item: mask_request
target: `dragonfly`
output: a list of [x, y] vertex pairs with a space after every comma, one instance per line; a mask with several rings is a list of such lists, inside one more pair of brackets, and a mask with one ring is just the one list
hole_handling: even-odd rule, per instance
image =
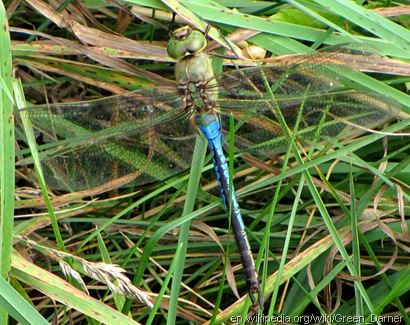
[[[224, 208], [231, 219], [231, 224], [243, 267], [248, 292], [253, 305], [263, 307], [263, 298], [255, 265], [234, 187], [231, 182], [229, 170], [223, 147], [229, 145], [224, 140], [231, 131], [235, 133], [234, 150], [240, 154], [249, 153], [267, 156], [287, 150], [291, 142], [304, 143], [311, 141], [319, 142], [353, 135], [376, 127], [394, 117], [400, 110], [400, 105], [392, 98], [375, 92], [355, 90], [345, 75], [345, 68], [332, 64], [324, 64], [325, 58], [336, 53], [361, 56], [365, 55], [361, 48], [346, 44], [312, 54], [288, 66], [263, 65], [231, 70], [215, 76], [212, 69], [211, 56], [204, 50], [207, 44], [206, 34], [185, 26], [173, 31], [168, 46], [168, 55], [178, 61], [175, 67], [176, 87], [160, 86], [90, 101], [32, 106], [20, 110], [17, 125], [22, 125], [24, 121], [30, 121], [36, 136], [41, 137], [40, 156], [47, 184], [50, 188], [74, 191], [95, 188], [106, 184], [121, 186], [128, 184], [140, 185], [169, 177], [189, 168], [195, 139], [200, 131], [204, 134], [208, 142]], [[17, 127], [16, 133], [24, 137], [23, 127]], [[228, 130], [232, 117], [235, 123], [234, 130]], [[20, 164], [28, 163], [25, 158]]]

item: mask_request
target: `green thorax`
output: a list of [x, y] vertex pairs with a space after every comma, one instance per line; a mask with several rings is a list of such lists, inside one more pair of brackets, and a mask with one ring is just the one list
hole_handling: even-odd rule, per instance
[[189, 82], [205, 82], [210, 79], [214, 76], [211, 59], [208, 55], [203, 52], [198, 54], [190, 55], [186, 56], [177, 62], [175, 68], [175, 72], [176, 80], [179, 85]]
[[168, 54], [173, 58], [179, 60], [175, 67], [176, 82], [181, 93], [186, 99], [188, 109], [195, 110], [197, 115], [214, 114], [212, 108], [217, 98], [216, 86], [216, 82], [213, 78], [214, 76], [211, 59], [203, 50], [206, 45], [206, 40], [204, 35], [198, 31], [193, 30], [189, 27], [185, 26], [172, 33], [172, 37], [168, 44]]

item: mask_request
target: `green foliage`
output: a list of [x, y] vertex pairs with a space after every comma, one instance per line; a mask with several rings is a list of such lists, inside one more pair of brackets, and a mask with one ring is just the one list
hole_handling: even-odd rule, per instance
[[[223, 210], [209, 155], [201, 162], [201, 145], [193, 164], [197, 168], [190, 177], [187, 167], [176, 176], [141, 187], [113, 189], [106, 193], [100, 191], [64, 192], [48, 190], [48, 195], [54, 214], [47, 210], [40, 191], [32, 183], [27, 169], [19, 166], [15, 198], [14, 249], [9, 264], [14, 286], [20, 285], [42, 316], [50, 322], [84, 324], [170, 324], [234, 322], [236, 317], [255, 313], [250, 306], [236, 248], [226, 215]], [[234, 157], [234, 182], [265, 294], [264, 316], [298, 317], [327, 314], [344, 317], [363, 316], [363, 322], [377, 316], [399, 315], [402, 323], [410, 323], [406, 310], [409, 306], [408, 279], [409, 275], [406, 238], [409, 221], [410, 138], [406, 136], [386, 136], [382, 133], [363, 132], [361, 136], [325, 145], [317, 144], [306, 154], [296, 142], [283, 156]], [[13, 7], [14, 2], [6, 1], [16, 76], [22, 80], [26, 100], [37, 105], [52, 101], [89, 100], [160, 85], [173, 86], [173, 60], [167, 56], [166, 45], [172, 10], [177, 12], [177, 24], [189, 24], [204, 31], [209, 23], [208, 39], [216, 41], [208, 47], [213, 51], [224, 45], [228, 54], [243, 54], [235, 44], [244, 39], [265, 49], [273, 56], [310, 53], [317, 49], [348, 42], [359, 42], [383, 55], [398, 59], [395, 71], [391, 62], [378, 59], [377, 69], [354, 80], [361, 89], [369, 89], [394, 97], [404, 109], [389, 126], [381, 126], [385, 132], [409, 132], [410, 97], [405, 93], [410, 74], [405, 61], [410, 59], [408, 17], [384, 17], [352, 1], [235, 1], [235, 7], [231, 7], [231, 1], [129, 1], [121, 8], [106, 2], [95, 0], [68, 4], [58, 9], [43, 1], [29, 7], [24, 1]], [[125, 291], [135, 289], [112, 269], [100, 269], [102, 261], [120, 265], [138, 288], [151, 294], [155, 313], [131, 294], [123, 296], [105, 283], [125, 285]], [[20, 143], [17, 159], [30, 152]], [[31, 309], [20, 313], [35, 323]], [[21, 293], [13, 292], [7, 300], [20, 298]], [[198, 187], [193, 180], [188, 181], [193, 176], [201, 176]], [[71, 278], [64, 281], [63, 266]], [[371, 4], [381, 7], [387, 2], [379, 1]], [[242, 299], [235, 297], [236, 287]], [[85, 286], [91, 297], [84, 292]]]

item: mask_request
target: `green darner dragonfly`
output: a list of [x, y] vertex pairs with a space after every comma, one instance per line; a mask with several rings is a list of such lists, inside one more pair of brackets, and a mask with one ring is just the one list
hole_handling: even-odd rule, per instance
[[[319, 141], [350, 135], [356, 130], [361, 131], [366, 128], [373, 128], [396, 115], [401, 106], [393, 99], [377, 93], [352, 90], [342, 67], [321, 64], [326, 52], [312, 54], [309, 58], [286, 67], [264, 66], [233, 70], [214, 77], [209, 56], [203, 51], [207, 40], [203, 34], [188, 27], [184, 27], [173, 32], [168, 47], [169, 56], [179, 60], [174, 70], [178, 87], [159, 87], [135, 91], [127, 94], [86, 102], [38, 106], [22, 109], [20, 118], [31, 122], [37, 135], [41, 135], [43, 144], [39, 148], [47, 183], [51, 188], [69, 190], [82, 190], [98, 187], [108, 183], [119, 186], [129, 183], [136, 185], [163, 179], [189, 167], [197, 131], [193, 124], [203, 133], [208, 140], [224, 206], [232, 214], [232, 226], [243, 266], [249, 293], [254, 305], [263, 305], [263, 298], [235, 191], [230, 189], [228, 166], [222, 148], [232, 113], [235, 123], [235, 150], [240, 153], [254, 153], [268, 155], [286, 150], [290, 141], [303, 142], [309, 140]], [[363, 54], [350, 45], [341, 45], [331, 50], [355, 55]], [[22, 128], [16, 131], [22, 135]]]

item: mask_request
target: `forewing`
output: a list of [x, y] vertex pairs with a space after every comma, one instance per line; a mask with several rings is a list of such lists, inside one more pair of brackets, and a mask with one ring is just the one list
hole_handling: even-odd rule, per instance
[[[174, 89], [162, 88], [152, 88], [92, 101], [64, 104], [59, 104], [29, 107], [20, 111], [20, 119], [29, 119], [32, 125], [40, 145], [42, 165], [48, 187], [70, 191], [95, 188], [109, 183], [121, 186], [130, 182], [134, 185], [139, 185], [165, 178], [189, 167], [195, 134], [187, 120], [191, 117], [184, 109], [183, 101]], [[17, 120], [17, 134], [23, 134], [22, 122]], [[24, 159], [21, 164], [31, 163], [31, 159]]]
[[344, 77], [347, 68], [351, 74], [361, 73], [343, 65], [326, 64], [330, 55], [327, 50], [323, 63], [321, 53], [312, 55], [311, 62], [304, 60], [290, 66], [264, 66], [230, 71], [217, 76], [219, 96], [217, 106], [225, 128], [229, 127], [229, 115], [233, 113], [236, 125], [235, 134], [235, 145], [240, 152], [261, 152], [268, 154], [286, 151], [290, 137], [283, 132], [285, 126], [280, 123], [279, 114], [283, 116], [287, 126], [297, 141], [304, 142], [319, 141], [351, 135], [369, 129], [373, 129], [396, 115], [400, 111], [401, 107], [397, 101], [389, 97], [373, 92], [363, 92], [352, 89], [353, 82]]

